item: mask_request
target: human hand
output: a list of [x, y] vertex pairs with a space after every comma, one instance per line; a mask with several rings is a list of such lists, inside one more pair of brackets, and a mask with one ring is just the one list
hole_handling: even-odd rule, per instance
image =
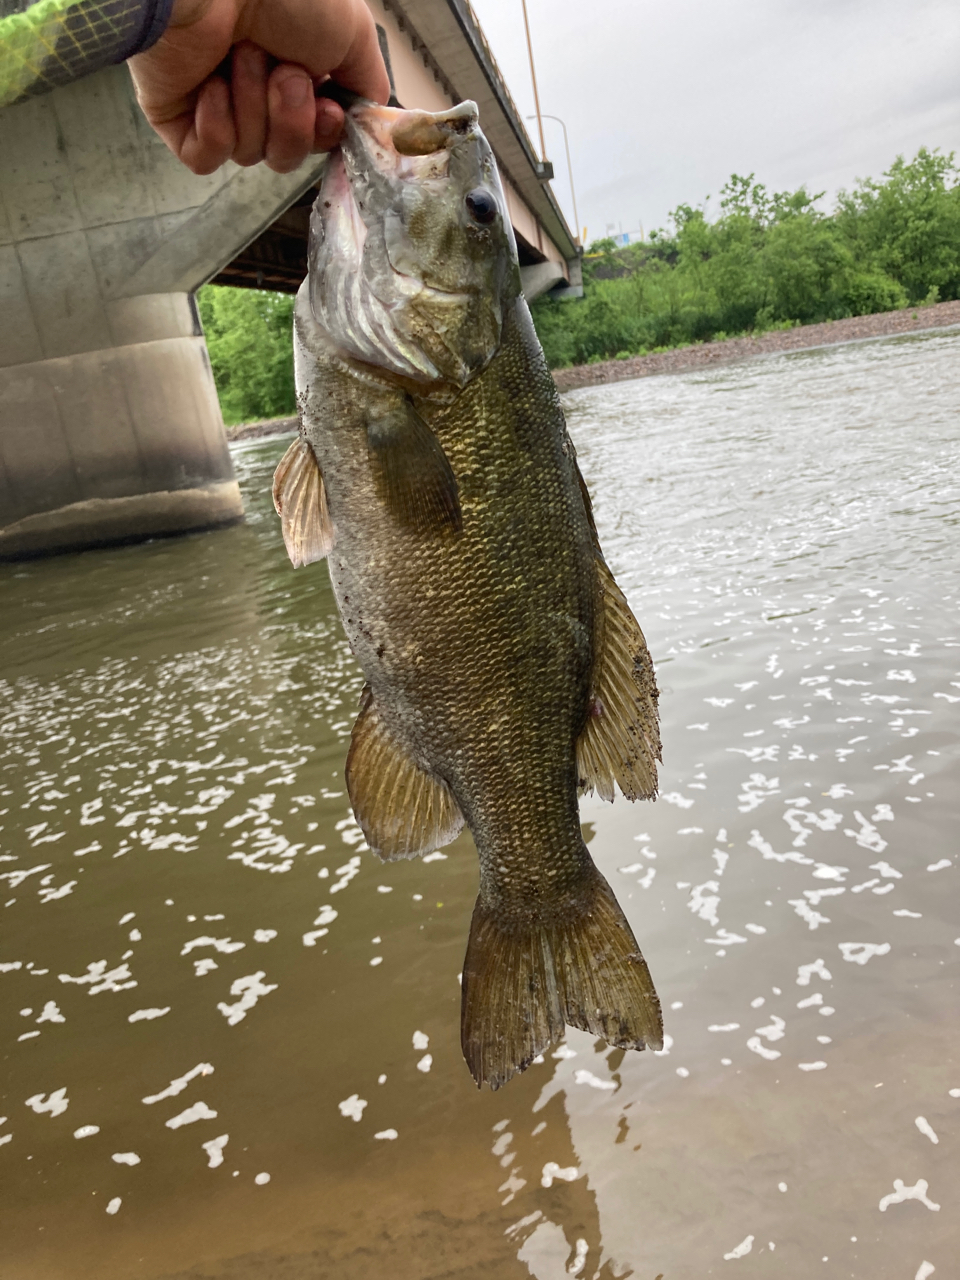
[[329, 75], [341, 85], [375, 101], [386, 102], [390, 89], [372, 16], [362, 0], [175, 0], [169, 26], [153, 48], [128, 60], [138, 99], [146, 118], [174, 154], [197, 175], [212, 172], [229, 159], [248, 167], [262, 160], [277, 173], [291, 172], [312, 152], [328, 150], [338, 142], [343, 124], [343, 110], [329, 98], [315, 98], [314, 87]]

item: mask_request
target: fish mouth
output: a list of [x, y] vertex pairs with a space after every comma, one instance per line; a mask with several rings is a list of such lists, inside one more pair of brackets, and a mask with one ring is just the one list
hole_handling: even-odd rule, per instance
[[446, 177], [451, 150], [480, 136], [477, 105], [471, 101], [465, 101], [446, 111], [437, 113], [386, 107], [367, 102], [358, 102], [346, 112], [345, 149], [347, 153], [362, 149], [368, 162], [386, 176], [409, 180], [428, 181], [433, 177]]
[[[389, 182], [419, 184], [429, 189], [433, 183], [442, 184], [448, 177], [452, 149], [481, 138], [477, 105], [469, 100], [439, 113], [385, 107], [349, 93], [350, 105], [345, 104], [345, 130], [340, 146], [330, 154], [324, 184], [326, 209], [337, 209], [340, 234], [347, 234], [359, 258], [366, 240], [369, 212], [364, 217], [364, 202], [358, 198], [356, 188], [366, 186], [365, 176], [372, 171]], [[416, 283], [418, 291], [462, 301], [468, 295], [427, 285], [394, 262], [393, 272]]]

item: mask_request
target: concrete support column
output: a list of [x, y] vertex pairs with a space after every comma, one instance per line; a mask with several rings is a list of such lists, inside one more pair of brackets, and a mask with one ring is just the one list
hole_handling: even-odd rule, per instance
[[118, 66], [51, 94], [0, 111], [0, 557], [15, 557], [215, 526], [242, 518], [242, 506], [226, 443], [207, 352], [192, 295], [314, 181], [321, 163], [317, 158], [295, 174], [279, 176], [261, 167], [247, 171], [231, 165], [208, 177], [194, 177], [173, 158], [146, 125], [136, 107], [126, 68]]

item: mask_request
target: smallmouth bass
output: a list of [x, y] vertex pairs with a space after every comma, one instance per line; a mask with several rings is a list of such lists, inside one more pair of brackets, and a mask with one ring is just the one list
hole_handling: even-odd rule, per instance
[[576, 1025], [621, 1048], [662, 1048], [662, 1021], [656, 992], [632, 931], [581, 838], [577, 795], [593, 788], [606, 799], [655, 797], [660, 751], [655, 677], [643, 636], [600, 551], [589, 498], [520, 285], [515, 242], [492, 151], [479, 128], [473, 102], [436, 114], [357, 103], [347, 111], [343, 142], [331, 156], [311, 218], [309, 269], [295, 309], [295, 357], [301, 432], [277, 468], [273, 495], [294, 567], [326, 557], [345, 632], [367, 680], [344, 771], [353, 810], [371, 849], [385, 859], [415, 857], [450, 842], [466, 823], [479, 850], [480, 880], [462, 978], [461, 1044], [474, 1080], [498, 1088]]

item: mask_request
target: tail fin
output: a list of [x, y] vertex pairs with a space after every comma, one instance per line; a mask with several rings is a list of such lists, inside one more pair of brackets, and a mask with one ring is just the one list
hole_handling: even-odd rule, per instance
[[463, 973], [461, 1039], [464, 1057], [478, 1086], [488, 1082], [495, 1091], [563, 1036], [564, 1023], [586, 1030], [619, 1048], [662, 1049], [663, 1035], [659, 1001], [647, 967], [632, 932], [607, 882], [595, 870], [574, 909], [555, 919], [542, 917], [521, 922], [503, 917], [477, 897]]

